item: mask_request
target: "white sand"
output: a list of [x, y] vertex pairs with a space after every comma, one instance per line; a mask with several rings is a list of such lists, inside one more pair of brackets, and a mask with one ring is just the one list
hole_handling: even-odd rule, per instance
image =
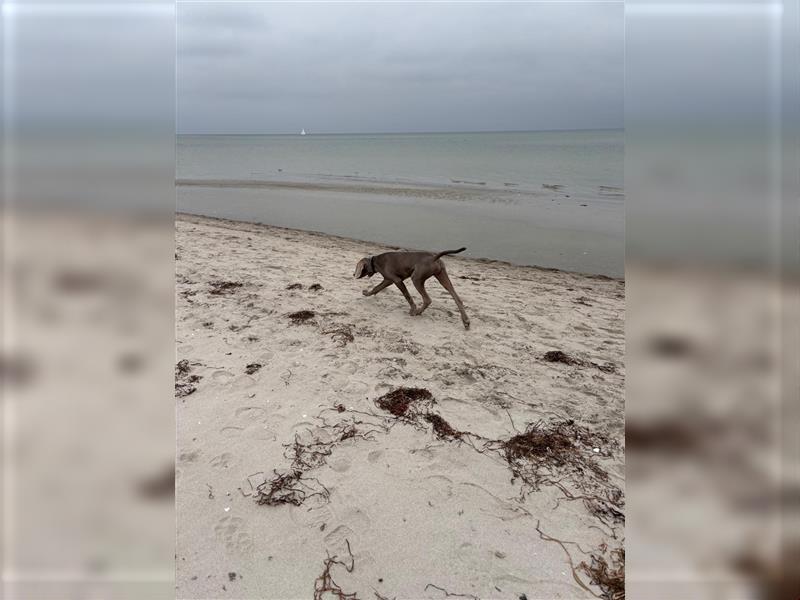
[[[387, 251], [380, 246], [313, 233], [181, 215], [177, 222], [177, 360], [188, 359], [192, 374], [201, 375], [194, 393], [177, 400], [177, 595], [181, 598], [312, 598], [328, 552], [349, 564], [348, 541], [353, 555], [353, 572], [335, 564], [330, 573], [344, 591], [365, 598], [444, 598], [444, 591], [484, 598], [589, 598], [593, 595], [575, 579], [565, 549], [576, 566], [603, 543], [616, 548], [625, 542], [621, 526], [612, 534], [579, 501], [557, 502], [563, 493], [548, 485], [520, 500], [520, 481], [512, 482], [508, 464], [496, 453], [481, 454], [467, 444], [438, 440], [428, 428], [397, 424], [389, 431], [336, 443], [325, 464], [307, 473], [330, 491], [327, 502], [316, 496], [300, 507], [256, 505], [247, 478], [255, 484], [290, 466], [282, 447], [297, 434], [324, 436], [322, 416], [331, 424], [364, 410], [390, 421], [373, 400], [398, 386], [428, 388], [437, 400], [436, 411], [456, 429], [495, 439], [511, 437], [529, 423], [568, 418], [624, 444], [624, 284], [620, 281], [455, 257], [444, 259], [473, 324], [468, 332], [462, 327], [454, 302], [433, 278], [426, 286], [434, 304], [420, 317], [409, 317], [407, 303], [395, 287], [365, 299], [360, 291], [378, 280], [353, 280], [352, 273], [358, 258]], [[602, 449], [596, 461], [618, 488], [624, 487], [624, 452]], [[542, 353], [555, 349], [597, 364], [614, 363], [617, 373], [542, 361]], [[343, 347], [325, 331], [340, 324], [351, 324], [354, 340]], [[286, 315], [305, 308], [317, 313], [313, 324], [292, 325]], [[222, 295], [209, 294], [211, 281], [241, 282], [244, 286]], [[576, 545], [543, 540], [536, 529], [537, 521], [545, 534]], [[244, 372], [250, 362], [264, 365], [250, 376]], [[340, 402], [347, 411], [330, 410]], [[285, 289], [298, 282], [304, 289]], [[324, 289], [308, 291], [315, 282]]]

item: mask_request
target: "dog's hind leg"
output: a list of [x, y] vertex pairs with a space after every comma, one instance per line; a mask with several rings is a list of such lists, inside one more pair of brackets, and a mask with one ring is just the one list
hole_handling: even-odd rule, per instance
[[434, 275], [440, 283], [449, 293], [455, 301], [461, 314], [462, 322], [466, 330], [470, 328], [470, 321], [465, 311], [463, 303], [455, 291], [444, 267]]
[[384, 279], [380, 284], [376, 285], [373, 289], [369, 290], [363, 290], [362, 293], [365, 296], [369, 296], [374, 295], [381, 291], [393, 283], [390, 279]]
[[425, 280], [420, 278], [415, 278], [412, 274], [412, 281], [415, 287], [421, 296], [423, 300], [423, 305], [417, 310], [415, 314], [418, 315], [422, 314], [428, 307], [432, 303], [431, 299], [427, 293], [424, 286]]

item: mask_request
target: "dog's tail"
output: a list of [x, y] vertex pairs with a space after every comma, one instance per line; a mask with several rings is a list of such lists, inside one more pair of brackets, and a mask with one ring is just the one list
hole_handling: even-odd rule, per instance
[[435, 261], [445, 255], [456, 254], [462, 252], [466, 250], [466, 246], [456, 250], [449, 250], [440, 252], [435, 255], [433, 260]]

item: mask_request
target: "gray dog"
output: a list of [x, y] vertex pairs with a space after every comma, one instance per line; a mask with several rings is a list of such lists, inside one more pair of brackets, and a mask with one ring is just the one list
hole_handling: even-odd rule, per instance
[[[372, 289], [363, 291], [364, 296], [372, 296], [393, 284], [398, 287], [410, 305], [410, 315], [414, 316], [422, 314], [432, 302], [424, 287], [425, 281], [432, 276], [436, 277], [440, 284], [446, 289], [456, 302], [465, 328], [469, 329], [470, 323], [461, 300], [455, 291], [440, 258], [445, 255], [460, 253], [467, 248], [461, 248], [457, 250], [449, 250], [435, 254], [427, 252], [390, 252], [361, 259], [357, 264], [354, 276], [356, 278], [371, 277], [378, 272], [384, 277], [383, 281]], [[417, 308], [403, 281], [410, 277], [424, 302], [421, 308]]]

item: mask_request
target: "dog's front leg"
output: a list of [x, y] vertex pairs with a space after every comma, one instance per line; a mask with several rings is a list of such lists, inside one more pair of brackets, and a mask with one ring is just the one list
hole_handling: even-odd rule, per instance
[[402, 280], [394, 282], [403, 294], [410, 306], [410, 310], [409, 314], [413, 316], [416, 314], [417, 309], [414, 301], [404, 283]]
[[392, 284], [392, 280], [385, 279], [371, 290], [363, 290], [362, 293], [365, 296], [369, 296], [374, 295], [381, 291], [387, 287]]

